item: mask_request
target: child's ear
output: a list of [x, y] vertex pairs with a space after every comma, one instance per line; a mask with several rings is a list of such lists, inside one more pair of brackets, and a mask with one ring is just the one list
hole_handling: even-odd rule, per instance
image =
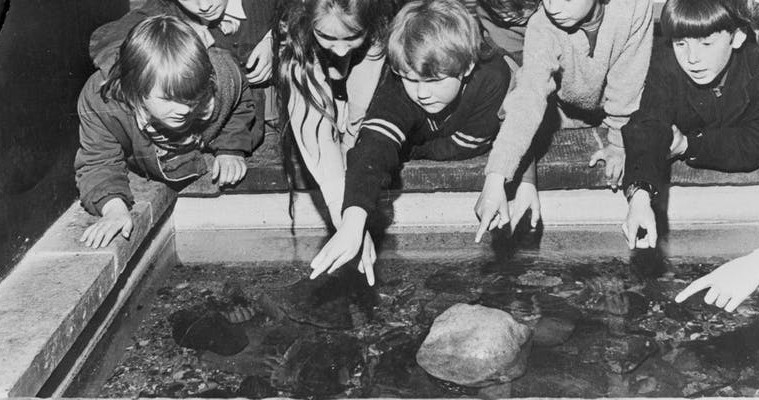
[[731, 43], [731, 47], [734, 49], [739, 49], [747, 39], [747, 34], [741, 29], [737, 29], [733, 36]]

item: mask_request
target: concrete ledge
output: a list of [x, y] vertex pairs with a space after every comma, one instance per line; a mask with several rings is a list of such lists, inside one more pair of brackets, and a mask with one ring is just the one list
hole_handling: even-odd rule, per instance
[[135, 175], [130, 175], [131, 186], [135, 196], [136, 203], [131, 212], [135, 225], [129, 241], [118, 235], [107, 248], [96, 249], [85, 248], [78, 240], [85, 228], [97, 220], [88, 214], [75, 202], [50, 228], [0, 284], [0, 397], [35, 396], [95, 313], [116, 283], [120, 274], [176, 199], [176, 194], [161, 183], [148, 181]]
[[[295, 196], [294, 211], [295, 219], [291, 220], [288, 213], [288, 194], [278, 193], [224, 196], [212, 199], [180, 198], [175, 207], [174, 217], [177, 231], [239, 229], [326, 229], [325, 210], [319, 206], [310, 193], [297, 192]], [[407, 227], [443, 227], [448, 226], [475, 231], [477, 222], [473, 209], [479, 193], [475, 192], [400, 193], [389, 192], [381, 201], [380, 210], [388, 219], [389, 232]], [[715, 223], [742, 223], [759, 221], [759, 207], [755, 206], [759, 193], [759, 186], [742, 186], [738, 187], [675, 187], [670, 189], [669, 216], [670, 224]], [[610, 190], [592, 190], [582, 189], [547, 191], [541, 193], [543, 223], [548, 226], [565, 225], [620, 225], [627, 213], [627, 204], [623, 196]]]
[[[599, 148], [592, 129], [560, 130], [550, 138], [551, 142], [538, 164], [538, 185], [540, 190], [573, 189], [590, 189], [607, 187], [602, 167], [588, 168], [589, 157]], [[391, 184], [391, 189], [409, 192], [430, 192], [443, 191], [452, 192], [481, 190], [484, 180], [483, 170], [487, 162], [487, 154], [470, 160], [440, 162], [425, 160], [416, 160], [407, 162]], [[288, 191], [288, 182], [283, 166], [278, 133], [269, 131], [263, 144], [248, 161], [249, 170], [243, 181], [234, 187], [220, 190], [207, 174], [180, 192], [183, 197], [215, 197], [222, 193], [241, 194]], [[672, 181], [674, 186], [753, 185], [759, 184], [759, 171], [748, 173], [724, 173], [716, 171], [692, 169], [682, 162], [676, 162], [672, 169]], [[294, 158], [295, 173], [294, 186], [296, 190], [315, 190], [316, 185], [303, 166]]]

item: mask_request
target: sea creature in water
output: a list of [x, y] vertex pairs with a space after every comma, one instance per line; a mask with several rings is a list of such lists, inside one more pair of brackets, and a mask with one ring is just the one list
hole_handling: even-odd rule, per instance
[[291, 393], [292, 395], [305, 397], [334, 395], [361, 389], [361, 380], [365, 365], [362, 346], [357, 338], [342, 333], [330, 332], [319, 332], [298, 339], [290, 346], [282, 357], [274, 361], [271, 377], [272, 387]]

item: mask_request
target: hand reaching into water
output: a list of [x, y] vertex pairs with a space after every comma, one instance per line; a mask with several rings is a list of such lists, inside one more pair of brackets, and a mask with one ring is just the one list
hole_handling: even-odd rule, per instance
[[705, 303], [712, 304], [729, 312], [733, 311], [759, 287], [759, 251], [755, 251], [750, 254], [727, 262], [710, 273], [694, 281], [676, 296], [675, 301], [679, 303], [698, 292], [705, 289], [709, 289], [704, 298]]

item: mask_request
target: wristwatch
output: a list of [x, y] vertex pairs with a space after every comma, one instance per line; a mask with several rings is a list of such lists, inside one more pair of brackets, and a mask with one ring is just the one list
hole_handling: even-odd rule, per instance
[[634, 195], [638, 190], [643, 190], [649, 193], [652, 202], [659, 194], [655, 187], [651, 184], [647, 182], [643, 181], [635, 181], [626, 188], [624, 193], [626, 198], [629, 203]]

